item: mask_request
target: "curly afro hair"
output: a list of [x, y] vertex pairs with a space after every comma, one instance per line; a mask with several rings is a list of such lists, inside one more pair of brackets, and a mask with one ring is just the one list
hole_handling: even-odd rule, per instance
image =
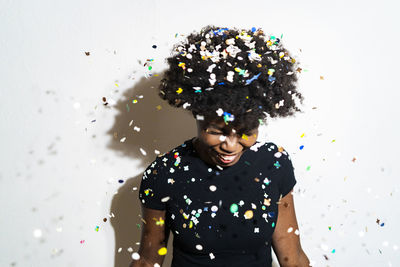
[[255, 128], [265, 121], [268, 114], [271, 118], [292, 116], [297, 111], [303, 112], [296, 106], [295, 96], [303, 103], [303, 96], [296, 90], [297, 72], [301, 71], [296, 61], [282, 45], [280, 39], [274, 36], [266, 36], [261, 29], [245, 30], [222, 28], [209, 25], [203, 28], [199, 33], [193, 32], [183, 41], [175, 45], [172, 54], [167, 60], [169, 67], [165, 72], [159, 88], [159, 94], [162, 99], [167, 100], [170, 105], [187, 109], [197, 118], [205, 117], [209, 119], [217, 119], [221, 116], [228, 123], [244, 125], [249, 129]]

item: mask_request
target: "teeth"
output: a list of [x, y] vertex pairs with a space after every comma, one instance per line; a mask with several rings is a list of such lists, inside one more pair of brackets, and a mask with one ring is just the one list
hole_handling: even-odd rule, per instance
[[235, 155], [231, 156], [224, 156], [220, 155], [220, 157], [224, 160], [229, 161], [233, 160], [236, 156]]

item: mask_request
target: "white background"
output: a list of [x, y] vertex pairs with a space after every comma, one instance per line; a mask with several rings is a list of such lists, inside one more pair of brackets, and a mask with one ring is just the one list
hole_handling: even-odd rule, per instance
[[[165, 69], [164, 59], [181, 36], [210, 24], [218, 26], [243, 28], [260, 27], [268, 34], [283, 36], [282, 42], [302, 64], [299, 87], [306, 100], [302, 108], [304, 112], [290, 118], [271, 120], [259, 138], [284, 146], [291, 156], [298, 182], [295, 188], [295, 201], [303, 249], [316, 266], [400, 266], [400, 220], [399, 165], [396, 161], [400, 135], [398, 101], [400, 95], [398, 86], [399, 4], [395, 1], [122, 1], [70, 1], [14, 1], [0, 0], [0, 112], [1, 128], [0, 211], [0, 266], [104, 266], [127, 267], [132, 251], [137, 251], [140, 238], [140, 208], [136, 190], [142, 170], [155, 158], [155, 149], [165, 152], [195, 135], [195, 121], [183, 111], [170, 108], [156, 96], [156, 87], [160, 77], [153, 76]], [[143, 66], [147, 59], [154, 59], [152, 72]], [[103, 105], [102, 97], [107, 98], [108, 106]], [[134, 131], [133, 126], [140, 127], [140, 132]], [[170, 254], [164, 265], [169, 266]], [[140, 148], [148, 153], [143, 157]]]

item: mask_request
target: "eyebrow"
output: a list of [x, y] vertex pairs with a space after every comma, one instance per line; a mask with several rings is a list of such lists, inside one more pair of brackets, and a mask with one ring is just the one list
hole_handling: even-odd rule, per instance
[[223, 129], [223, 128], [213, 123], [210, 124], [205, 128], [209, 127], [213, 127], [214, 128], [222, 131]]

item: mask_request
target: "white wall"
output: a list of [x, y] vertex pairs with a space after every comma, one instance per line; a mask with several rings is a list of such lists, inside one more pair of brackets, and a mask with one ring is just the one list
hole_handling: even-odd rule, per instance
[[[263, 131], [262, 137], [283, 146], [291, 154], [298, 182], [295, 195], [297, 213], [304, 250], [317, 266], [400, 266], [400, 233], [397, 227], [400, 223], [399, 194], [399, 165], [396, 161], [400, 132], [397, 104], [400, 95], [397, 83], [399, 58], [398, 3], [394, 1], [255, 1], [86, 1], [26, 1], [0, 0], [0, 100], [1, 138], [0, 201], [1, 205], [0, 234], [0, 266], [104, 266], [125, 267], [130, 261], [129, 247], [136, 252], [139, 240], [140, 207], [133, 187], [138, 185], [141, 172], [155, 156], [154, 148], [164, 152], [195, 135], [194, 122], [189, 115], [171, 108], [157, 98], [155, 91], [159, 77], [147, 78], [148, 72], [143, 64], [147, 59], [154, 58], [153, 73], [161, 73], [165, 67], [163, 60], [180, 36], [209, 24], [238, 28], [261, 27], [268, 33], [283, 36], [282, 42], [302, 61], [303, 69], [299, 86], [306, 99], [303, 113], [291, 118], [273, 120]], [[106, 97], [110, 105], [103, 106], [102, 97]], [[148, 152], [145, 158], [140, 152], [140, 147]], [[132, 131], [135, 125], [141, 128], [140, 132]], [[123, 144], [119, 141], [124, 135], [127, 139]]]

